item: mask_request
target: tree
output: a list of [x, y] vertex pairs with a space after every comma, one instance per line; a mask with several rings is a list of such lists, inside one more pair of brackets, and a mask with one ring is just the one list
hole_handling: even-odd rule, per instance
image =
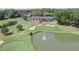
[[6, 27], [5, 27], [1, 29], [1, 33], [4, 34], [8, 33], [9, 31], [10, 30]]
[[17, 24], [17, 21], [10, 21], [6, 23], [2, 23], [4, 24], [0, 26], [2, 27], [7, 27]]
[[5, 25], [10, 26], [14, 25], [18, 22], [16, 21], [10, 21]]
[[16, 27], [19, 31], [22, 30], [23, 26], [19, 24], [19, 25], [16, 26]]
[[4, 19], [4, 12], [0, 11], [0, 20]]
[[72, 16], [71, 18], [71, 12], [67, 10], [63, 10], [63, 11], [56, 13], [56, 20], [57, 20], [59, 24], [66, 25], [71, 25], [72, 23], [72, 18], [71, 20]]
[[32, 36], [33, 34], [31, 31], [29, 35]]
[[27, 16], [25, 15], [21, 15], [22, 18], [26, 21], [27, 21]]
[[15, 10], [13, 9], [6, 9], [5, 11], [4, 9], [4, 14], [5, 18], [14, 18], [15, 16]]

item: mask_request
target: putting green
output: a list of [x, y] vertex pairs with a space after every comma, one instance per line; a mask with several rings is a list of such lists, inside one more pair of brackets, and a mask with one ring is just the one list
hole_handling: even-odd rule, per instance
[[26, 51], [32, 49], [28, 46], [30, 45], [27, 45], [25, 41], [14, 41], [16, 42], [11, 42], [2, 46], [1, 50], [4, 51]]

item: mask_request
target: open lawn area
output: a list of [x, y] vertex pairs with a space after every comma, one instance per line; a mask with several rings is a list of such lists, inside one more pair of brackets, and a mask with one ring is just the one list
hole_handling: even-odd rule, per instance
[[[1, 38], [5, 38], [3, 40], [5, 41], [5, 45], [4, 43], [0, 48], [0, 50], [10, 50], [8, 51], [15, 50], [23, 50], [21, 51], [26, 50], [33, 50], [33, 48], [31, 42], [31, 37], [29, 35], [29, 31], [26, 30], [31, 26], [29, 22], [28, 24], [28, 22], [23, 20], [24, 19], [18, 18], [14, 18], [16, 19], [9, 19], [11, 20], [15, 20], [19, 23], [16, 24], [19, 24], [23, 25], [23, 29], [26, 29], [24, 31], [16, 33], [17, 34], [13, 34], [8, 36], [4, 36]], [[11, 31], [16, 31], [16, 25], [8, 27]], [[4, 23], [6, 20], [3, 21]], [[8, 19], [8, 21], [9, 21], [9, 20]], [[25, 45], [25, 43], [26, 43], [26, 44]], [[26, 48], [26, 46], [27, 46], [27, 47]], [[24, 49], [24, 47], [25, 47], [25, 48]], [[13, 50], [13, 48], [14, 48], [14, 49]], [[2, 22], [2, 21], [1, 21], [1, 22]]]
[[4, 40], [4, 44], [0, 45], [0, 50], [9, 51], [31, 51], [35, 50], [33, 47], [31, 40], [31, 36], [28, 34], [31, 32], [35, 33], [38, 32], [42, 31], [45, 32], [49, 32], [62, 33], [69, 33], [78, 34], [79, 33], [79, 29], [78, 28], [70, 27], [68, 25], [68, 27], [56, 24], [53, 23], [49, 25], [45, 24], [41, 24], [37, 23], [39, 24], [32, 23], [25, 21], [21, 18], [13, 18], [15, 19], [11, 19], [0, 21], [0, 24], [5, 23], [8, 21], [13, 20], [19, 22], [17, 24], [9, 27], [8, 27], [10, 31], [12, 31], [16, 32], [17, 30], [16, 29], [16, 25], [19, 24], [21, 24], [22, 25], [24, 30], [13, 34], [12, 35], [4, 36], [2, 34], [0, 39]]

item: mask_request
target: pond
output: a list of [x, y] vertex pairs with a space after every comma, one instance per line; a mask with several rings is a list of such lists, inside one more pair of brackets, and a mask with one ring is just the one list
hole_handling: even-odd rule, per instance
[[45, 32], [41, 32], [36, 34], [32, 37], [32, 42], [35, 49], [39, 51], [79, 51], [79, 35], [70, 34], [64, 33], [53, 33]]

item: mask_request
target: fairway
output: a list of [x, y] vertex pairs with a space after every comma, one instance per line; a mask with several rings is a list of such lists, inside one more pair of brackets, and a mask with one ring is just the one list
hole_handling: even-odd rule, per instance
[[[13, 34], [9, 36], [3, 36], [2, 38], [5, 38], [3, 39], [5, 41], [5, 44], [2, 45], [0, 48], [0, 50], [4, 50], [4, 51], [9, 50], [10, 51], [11, 50], [15, 51], [15, 50], [29, 50], [30, 51], [30, 50], [34, 50], [31, 43], [31, 37], [29, 36], [29, 31], [27, 31], [31, 25], [31, 23], [29, 23], [27, 21], [25, 21], [21, 18], [10, 19], [10, 20], [16, 20], [18, 22], [18, 24], [22, 24], [23, 25], [23, 27], [25, 30], [21, 32]], [[8, 27], [10, 29], [10, 31], [16, 31], [16, 27], [15, 27], [16, 25]], [[0, 22], [7, 22], [5, 20]], [[10, 21], [8, 20], [8, 21]], [[23, 42], [21, 43], [21, 42]], [[17, 45], [19, 45], [17, 46]], [[18, 47], [16, 48], [16, 47]], [[24, 48], [23, 47], [24, 47]], [[20, 49], [21, 48], [21, 49]]]
[[1, 49], [2, 51], [6, 51], [4, 50], [9, 51], [26, 51], [31, 50], [30, 46], [26, 44], [28, 42], [20, 41], [14, 41], [16, 42], [11, 42], [7, 44], [4, 45]]

